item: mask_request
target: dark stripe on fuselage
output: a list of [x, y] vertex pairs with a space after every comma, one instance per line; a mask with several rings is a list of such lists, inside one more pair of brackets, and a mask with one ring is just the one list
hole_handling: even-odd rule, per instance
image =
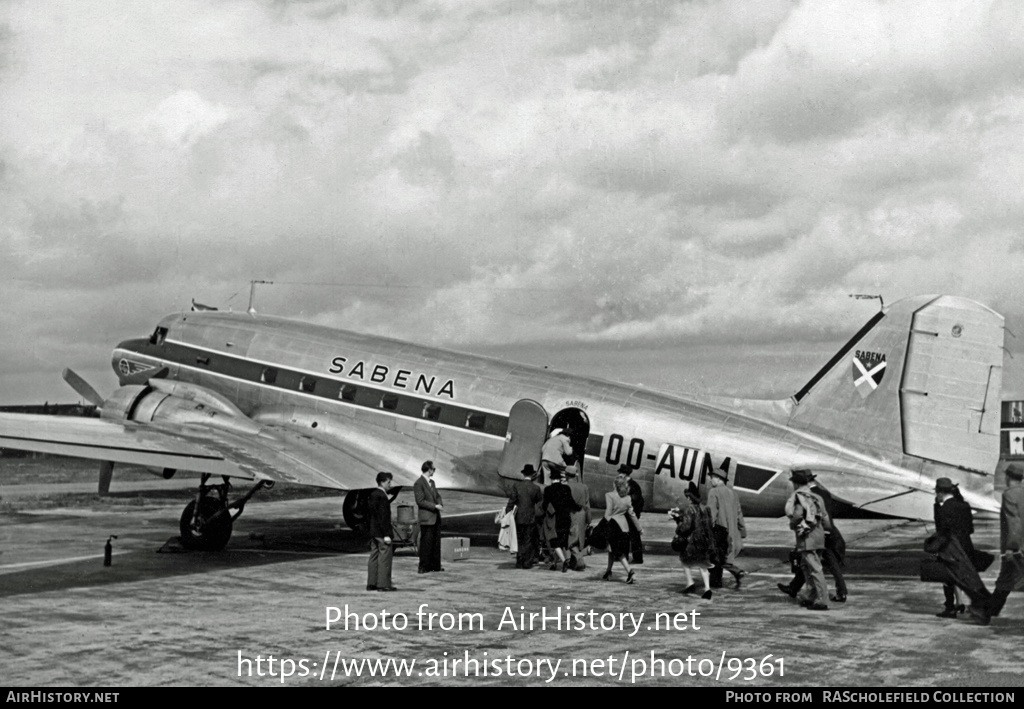
[[[503, 439], [507, 433], [508, 417], [455, 404], [441, 399], [427, 398], [387, 388], [376, 387], [359, 380], [340, 381], [325, 374], [313, 374], [276, 365], [258, 362], [240, 357], [170, 341], [156, 346], [145, 339], [122, 342], [118, 348], [134, 351], [142, 355], [205, 371], [239, 381], [278, 390], [303, 394], [352, 406], [386, 412], [405, 418], [429, 422], [462, 430], [468, 430]], [[590, 435], [586, 445], [586, 455], [599, 456], [604, 436]], [[269, 370], [273, 370], [273, 382], [265, 381]]]

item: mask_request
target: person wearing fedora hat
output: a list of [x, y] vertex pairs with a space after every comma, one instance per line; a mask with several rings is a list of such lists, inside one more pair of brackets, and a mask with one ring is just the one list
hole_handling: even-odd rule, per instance
[[567, 465], [574, 462], [574, 454], [570, 437], [571, 431], [568, 427], [564, 429], [556, 428], [551, 431], [548, 439], [543, 445], [541, 451], [541, 469], [540, 482], [545, 485], [555, 473], [562, 474]]
[[801, 605], [811, 610], [822, 611], [829, 609], [824, 601], [828, 598], [828, 590], [820, 555], [825, 547], [825, 530], [831, 527], [831, 522], [822, 499], [810, 491], [809, 487], [814, 478], [813, 474], [805, 470], [792, 470], [789, 478], [794, 487], [794, 491], [786, 501], [785, 510], [796, 538], [795, 551], [805, 578], [809, 585], [807, 598], [801, 601]]
[[1024, 582], [1024, 466], [1015, 463], [1008, 465], [1005, 471], [1007, 486], [1002, 495], [1000, 518], [1000, 537], [1001, 567], [987, 611], [989, 616], [999, 616], [1011, 590], [1019, 589]]
[[507, 513], [515, 510], [515, 524], [518, 546], [516, 560], [516, 568], [529, 569], [533, 567], [535, 552], [534, 543], [536, 514], [536, 507], [542, 502], [542, 495], [541, 488], [534, 484], [533, 479], [537, 477], [537, 472], [532, 464], [526, 464], [521, 471], [523, 478], [512, 483], [505, 511]]
[[745, 522], [737, 495], [728, 485], [728, 473], [731, 459], [727, 457], [719, 467], [711, 471], [710, 485], [707, 504], [714, 525], [715, 539], [715, 563], [710, 573], [712, 588], [722, 588], [723, 571], [728, 570], [734, 577], [737, 590], [741, 587], [742, 578], [747, 574], [735, 564], [736, 558], [743, 548], [743, 540], [746, 536]]
[[569, 489], [579, 509], [571, 513], [571, 526], [568, 540], [570, 556], [569, 563], [569, 568], [575, 571], [582, 571], [586, 569], [585, 556], [588, 552], [586, 545], [586, 531], [591, 520], [590, 494], [587, 485], [578, 479], [576, 465], [566, 467], [566, 485]]
[[563, 473], [553, 472], [549, 484], [545, 489], [543, 495], [544, 510], [546, 514], [548, 541], [556, 557], [550, 568], [555, 571], [560, 568], [563, 573], [569, 570], [569, 558], [567, 554], [569, 533], [570, 533], [573, 512], [579, 510], [579, 505], [574, 501], [571, 490], [564, 483]]
[[[634, 470], [631, 466], [624, 464], [617, 469], [618, 477], [624, 480], [628, 486], [632, 506], [636, 519], [639, 520], [643, 511], [645, 504], [642, 488], [632, 477]], [[630, 547], [631, 563], [639, 565], [644, 564], [643, 553], [643, 543], [638, 524], [634, 524], [631, 517], [626, 517], [629, 524]]]
[[[831, 528], [825, 530], [825, 547], [820, 553], [823, 569], [833, 577], [836, 589], [835, 594], [828, 597], [832, 601], [841, 603], [846, 602], [848, 589], [842, 569], [845, 563], [845, 541], [834, 520], [832, 494], [818, 482], [811, 471], [802, 471], [802, 477], [809, 480], [809, 489], [822, 500], [826, 512], [831, 522]], [[799, 563], [799, 555], [793, 550], [791, 557], [794, 568], [794, 577], [789, 584], [777, 583], [778, 589], [792, 598], [796, 598], [806, 581], [803, 570]]]
[[[976, 554], [971, 537], [974, 530], [971, 508], [963, 499], [958, 487], [950, 478], [941, 477], [936, 480], [935, 493], [934, 520], [937, 534], [956, 539], [968, 557], [973, 559]], [[964, 613], [966, 609], [961, 602], [959, 590], [953, 583], [943, 584], [944, 602], [944, 609], [935, 615], [942, 618], [956, 618], [959, 613]]]
[[707, 507], [701, 503], [698, 487], [691, 481], [685, 493], [685, 501], [683, 505], [670, 511], [669, 515], [676, 523], [675, 537], [673, 541], [673, 549], [678, 549], [680, 558], [686, 578], [686, 585], [681, 592], [687, 594], [696, 590], [692, 572], [698, 572], [702, 580], [704, 589], [701, 597], [706, 600], [712, 599], [709, 570], [713, 565], [712, 559], [714, 548], [713, 524]]
[[[957, 486], [948, 478], [940, 478], [936, 481], [935, 534], [925, 542], [925, 551], [935, 554], [944, 567], [953, 584], [967, 595], [971, 601], [965, 620], [982, 625], [988, 625], [991, 595], [978, 573], [979, 566], [984, 569], [990, 561], [979, 563], [979, 555], [970, 539], [973, 528], [972, 514], [969, 506], [963, 499]], [[938, 616], [946, 618], [955, 617], [958, 610], [953, 590], [949, 588], [946, 592], [946, 607]]]

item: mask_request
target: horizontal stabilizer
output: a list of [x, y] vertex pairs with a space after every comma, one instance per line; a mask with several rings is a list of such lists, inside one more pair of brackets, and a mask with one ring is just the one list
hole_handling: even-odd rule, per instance
[[[929, 521], [933, 520], [935, 499], [933, 490], [928, 487], [912, 487], [894, 482], [890, 485], [878, 478], [857, 475], [846, 471], [816, 470], [814, 472], [817, 480], [830, 492], [835, 500], [849, 504], [854, 508], [888, 516]], [[975, 511], [993, 514], [998, 513], [999, 503], [989, 496], [966, 491], [962, 494]]]

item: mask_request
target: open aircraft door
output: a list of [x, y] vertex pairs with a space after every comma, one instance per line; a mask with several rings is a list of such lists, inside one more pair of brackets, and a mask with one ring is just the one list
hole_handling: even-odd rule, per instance
[[515, 480], [522, 479], [521, 471], [526, 464], [533, 465], [535, 469], [539, 469], [541, 450], [546, 439], [548, 427], [548, 416], [546, 410], [537, 402], [525, 399], [516, 402], [510, 410], [504, 446], [498, 468], [498, 476]]

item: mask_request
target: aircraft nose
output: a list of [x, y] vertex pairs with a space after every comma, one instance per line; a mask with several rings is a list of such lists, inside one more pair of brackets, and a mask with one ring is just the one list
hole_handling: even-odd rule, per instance
[[121, 374], [120, 367], [121, 362], [123, 362], [126, 351], [124, 342], [117, 345], [113, 350], [111, 356], [111, 364], [112, 368], [116, 374]]
[[130, 359], [131, 355], [140, 351], [140, 345], [148, 342], [143, 339], [131, 339], [120, 342], [113, 350], [111, 357], [111, 366], [114, 371], [120, 378], [131, 373]]

